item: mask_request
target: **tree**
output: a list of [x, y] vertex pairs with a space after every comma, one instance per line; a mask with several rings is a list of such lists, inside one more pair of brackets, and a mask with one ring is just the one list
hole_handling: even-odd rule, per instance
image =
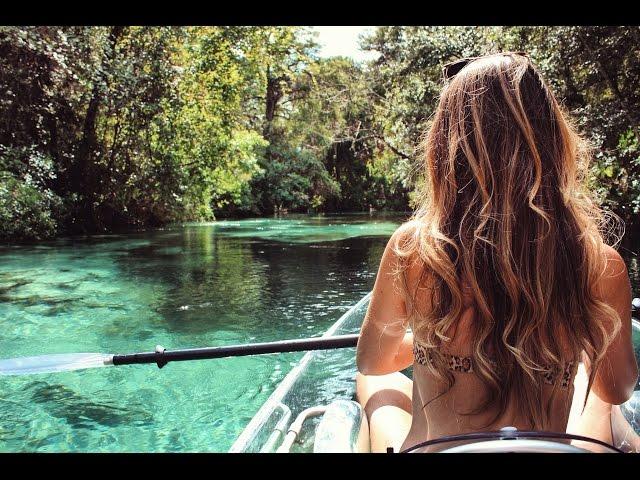
[[417, 156], [416, 148], [432, 114], [441, 85], [441, 65], [454, 59], [504, 51], [526, 51], [541, 71], [582, 131], [594, 144], [595, 160], [592, 181], [605, 206], [623, 217], [631, 230], [639, 230], [640, 192], [638, 143], [640, 67], [638, 52], [640, 28], [636, 27], [380, 27], [365, 43], [366, 47], [381, 53], [372, 70], [373, 88], [377, 96], [376, 114], [385, 143], [400, 158], [415, 160]]
[[218, 216], [261, 215], [281, 211], [347, 211], [380, 208], [406, 210], [419, 180], [414, 174], [420, 163], [420, 142], [435, 108], [442, 85], [441, 66], [457, 58], [509, 50], [527, 50], [582, 131], [593, 142], [595, 159], [591, 180], [606, 207], [624, 217], [630, 230], [640, 230], [640, 64], [638, 27], [380, 27], [362, 43], [380, 55], [373, 63], [361, 64], [346, 58], [318, 59], [316, 42], [307, 27], [146, 27], [101, 26], [97, 27], [0, 27], [0, 236], [6, 239], [41, 239], [63, 233], [93, 233], [125, 228], [151, 226], [182, 220], [210, 220]]

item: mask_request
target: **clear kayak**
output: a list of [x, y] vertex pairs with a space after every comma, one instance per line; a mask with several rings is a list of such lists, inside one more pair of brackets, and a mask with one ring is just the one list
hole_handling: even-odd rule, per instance
[[[369, 434], [366, 418], [359, 404], [355, 402], [355, 380], [356, 368], [354, 347], [335, 350], [323, 350], [308, 352], [286, 376], [247, 425], [230, 448], [229, 452], [297, 453], [346, 452], [369, 452]], [[496, 432], [480, 432], [437, 439], [428, 444], [441, 443], [445, 452], [573, 452], [622, 451], [588, 438], [541, 432], [520, 432], [511, 426]], [[337, 320], [325, 333], [323, 337], [358, 333], [367, 309], [371, 294], [369, 293]], [[619, 408], [635, 433], [640, 435], [640, 386], [636, 386], [636, 390], [630, 400]], [[640, 321], [633, 319], [633, 340], [637, 358], [640, 358]], [[420, 452], [427, 445], [418, 445], [408, 450]]]

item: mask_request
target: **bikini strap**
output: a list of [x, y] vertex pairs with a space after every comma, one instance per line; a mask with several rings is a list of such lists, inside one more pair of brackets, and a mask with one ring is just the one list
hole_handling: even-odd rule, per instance
[[[563, 366], [557, 365], [544, 365], [543, 369], [540, 374], [546, 384], [553, 385], [560, 379], [560, 387], [567, 388], [571, 383], [577, 368], [578, 361], [570, 361], [563, 364]], [[461, 356], [440, 352], [447, 363], [448, 369], [453, 372], [466, 373], [473, 373], [473, 358], [469, 356]], [[434, 357], [431, 349], [422, 344], [414, 338], [413, 351], [415, 362], [424, 366], [434, 363]], [[494, 366], [497, 362], [490, 361]]]

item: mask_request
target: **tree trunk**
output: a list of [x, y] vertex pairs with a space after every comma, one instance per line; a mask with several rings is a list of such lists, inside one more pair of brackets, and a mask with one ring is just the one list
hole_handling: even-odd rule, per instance
[[80, 220], [84, 223], [83, 230], [95, 231], [99, 222], [94, 207], [94, 202], [96, 195], [97, 179], [92, 167], [97, 148], [96, 125], [100, 107], [104, 99], [108, 85], [108, 78], [106, 74], [114, 58], [116, 45], [124, 30], [124, 26], [113, 26], [110, 31], [107, 43], [108, 47], [104, 53], [100, 71], [96, 76], [83, 126], [82, 138], [76, 152], [74, 165], [70, 177], [71, 190], [82, 196], [80, 212]]
[[270, 69], [268, 66], [267, 71], [267, 84], [265, 102], [265, 122], [263, 130], [263, 138], [268, 141], [271, 141], [273, 137], [273, 122], [278, 109], [278, 105], [283, 95], [281, 83], [283, 79], [282, 77], [272, 77]]

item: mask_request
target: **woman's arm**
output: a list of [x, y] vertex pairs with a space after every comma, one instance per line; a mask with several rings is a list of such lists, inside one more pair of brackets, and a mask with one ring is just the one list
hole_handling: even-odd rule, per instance
[[413, 334], [407, 331], [407, 315], [404, 301], [400, 293], [394, 272], [398, 265], [398, 260], [393, 248], [402, 233], [399, 228], [392, 236], [387, 245], [383, 254], [369, 306], [362, 326], [357, 348], [357, 368], [364, 375], [384, 375], [405, 369], [413, 364]]
[[624, 261], [616, 250], [607, 246], [608, 265], [602, 284], [602, 294], [605, 301], [616, 310], [622, 321], [621, 329], [607, 350], [602, 361], [599, 366], [594, 379], [593, 390], [603, 401], [613, 404], [620, 404], [629, 399], [638, 380], [638, 368], [635, 357], [632, 340], [632, 330], [630, 314], [631, 294], [631, 288], [628, 273]]

